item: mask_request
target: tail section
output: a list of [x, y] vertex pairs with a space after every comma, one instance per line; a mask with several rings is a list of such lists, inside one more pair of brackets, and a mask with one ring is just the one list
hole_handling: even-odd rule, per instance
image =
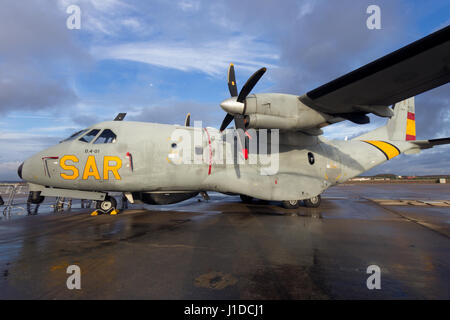
[[387, 124], [385, 126], [381, 127], [355, 138], [355, 140], [386, 140], [409, 141], [416, 140], [415, 119], [415, 106], [414, 97], [396, 103], [393, 110], [394, 114], [392, 118], [388, 120]]
[[415, 119], [415, 108], [414, 97], [410, 98], [402, 101], [395, 104], [394, 109], [394, 115], [388, 122], [386, 126], [387, 131], [389, 140], [416, 140]]
[[391, 119], [389, 119], [386, 125], [355, 138], [352, 140], [361, 140], [377, 148], [385, 155], [387, 160], [388, 160], [402, 153], [410, 154], [420, 152], [421, 149], [427, 149], [437, 145], [443, 145], [450, 144], [450, 138], [445, 138], [426, 140], [416, 140], [415, 107], [414, 97], [412, 97], [395, 104], [393, 112], [395, 112]]
[[406, 140], [409, 141], [415, 141], [416, 139], [416, 133], [415, 116], [415, 112], [414, 97], [412, 98], [412, 103], [408, 104], [407, 122], [406, 129]]

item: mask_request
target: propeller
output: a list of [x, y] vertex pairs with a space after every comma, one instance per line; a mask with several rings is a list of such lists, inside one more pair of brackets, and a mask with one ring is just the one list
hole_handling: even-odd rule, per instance
[[228, 71], [228, 87], [230, 92], [231, 98], [224, 100], [220, 105], [227, 113], [220, 127], [220, 131], [225, 130], [234, 119], [236, 129], [238, 133], [239, 141], [242, 148], [242, 151], [246, 160], [248, 159], [248, 153], [246, 136], [251, 139], [250, 135], [247, 131], [245, 126], [246, 120], [244, 113], [245, 111], [245, 104], [244, 102], [249, 93], [250, 93], [266, 71], [266, 68], [262, 68], [255, 72], [246, 82], [238, 94], [236, 83], [234, 65], [230, 64]]

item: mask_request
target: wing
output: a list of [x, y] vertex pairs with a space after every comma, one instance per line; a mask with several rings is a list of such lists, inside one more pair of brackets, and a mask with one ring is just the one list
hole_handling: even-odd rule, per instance
[[450, 82], [450, 25], [440, 30], [349, 73], [317, 88], [300, 97], [301, 101], [316, 110], [347, 119], [359, 123], [364, 123], [367, 119], [366, 113], [372, 113], [385, 117], [392, 117], [392, 111], [388, 106], [405, 99]]

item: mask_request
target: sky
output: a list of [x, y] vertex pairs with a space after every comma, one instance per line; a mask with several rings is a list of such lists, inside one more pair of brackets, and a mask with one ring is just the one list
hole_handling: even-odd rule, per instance
[[[13, 0], [1, 0], [0, 20], [0, 180], [17, 180], [17, 168], [22, 161], [36, 152], [54, 144], [76, 131], [101, 121], [111, 120], [120, 112], [128, 112], [126, 119], [182, 125], [186, 114], [190, 112], [193, 120], [202, 120], [204, 126], [218, 127], [225, 115], [218, 104], [229, 96], [226, 79], [229, 62], [235, 63], [238, 88], [256, 70], [265, 66], [268, 70], [253, 92], [280, 92], [300, 95], [433, 32], [450, 24], [450, 4], [447, 0], [421, 1], [417, 0], [357, 1], [344, 0], [336, 1], [304, 0], [295, 1], [239, 0], [179, 0], [173, 1], [153, 0], [27, 0], [26, 4]], [[417, 139], [450, 137], [450, 84], [416, 96]], [[417, 155], [399, 156], [367, 173], [393, 173], [405, 175], [450, 174], [450, 147], [444, 146], [425, 151]], [[350, 138], [382, 125], [386, 120], [371, 115], [371, 124], [357, 125], [347, 121], [325, 128], [325, 137], [332, 139]], [[376, 4], [381, 8], [381, 29], [369, 30], [366, 25], [368, 6]], [[67, 29], [67, 7], [77, 5], [81, 10], [80, 29]]]

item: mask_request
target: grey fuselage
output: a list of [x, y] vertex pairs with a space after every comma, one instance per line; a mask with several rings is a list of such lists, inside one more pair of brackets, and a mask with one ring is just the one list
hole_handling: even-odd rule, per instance
[[[317, 196], [330, 186], [341, 183], [386, 161], [387, 157], [375, 147], [363, 141], [353, 140], [348, 141], [336, 140], [330, 141], [320, 136], [307, 135], [300, 132], [280, 131], [278, 150], [272, 148], [271, 161], [261, 162], [258, 157], [261, 152], [250, 149], [249, 160], [245, 161], [240, 157], [240, 148], [234, 149], [233, 139], [224, 139], [233, 135], [234, 130], [226, 130], [223, 134], [213, 128], [199, 128], [129, 121], [110, 121], [93, 125], [91, 129], [111, 129], [117, 136], [115, 143], [99, 144], [87, 143], [77, 140], [63, 142], [38, 153], [25, 161], [22, 170], [22, 178], [32, 184], [54, 188], [91, 191], [146, 192], [180, 192], [213, 191], [228, 193], [243, 194], [265, 200], [301, 200]], [[120, 165], [113, 161], [116, 166], [118, 177], [111, 171], [105, 173], [105, 159], [119, 159]], [[401, 152], [411, 149], [413, 145], [405, 141], [395, 141], [396, 147]], [[228, 147], [233, 155], [221, 163], [213, 158], [219, 153], [225, 154]], [[183, 141], [190, 140], [191, 148], [183, 148]], [[88, 157], [91, 157], [91, 166], [87, 168]], [[64, 157], [66, 169], [60, 164]], [[95, 162], [93, 170], [92, 156]], [[257, 161], [250, 161], [256, 157]]]

